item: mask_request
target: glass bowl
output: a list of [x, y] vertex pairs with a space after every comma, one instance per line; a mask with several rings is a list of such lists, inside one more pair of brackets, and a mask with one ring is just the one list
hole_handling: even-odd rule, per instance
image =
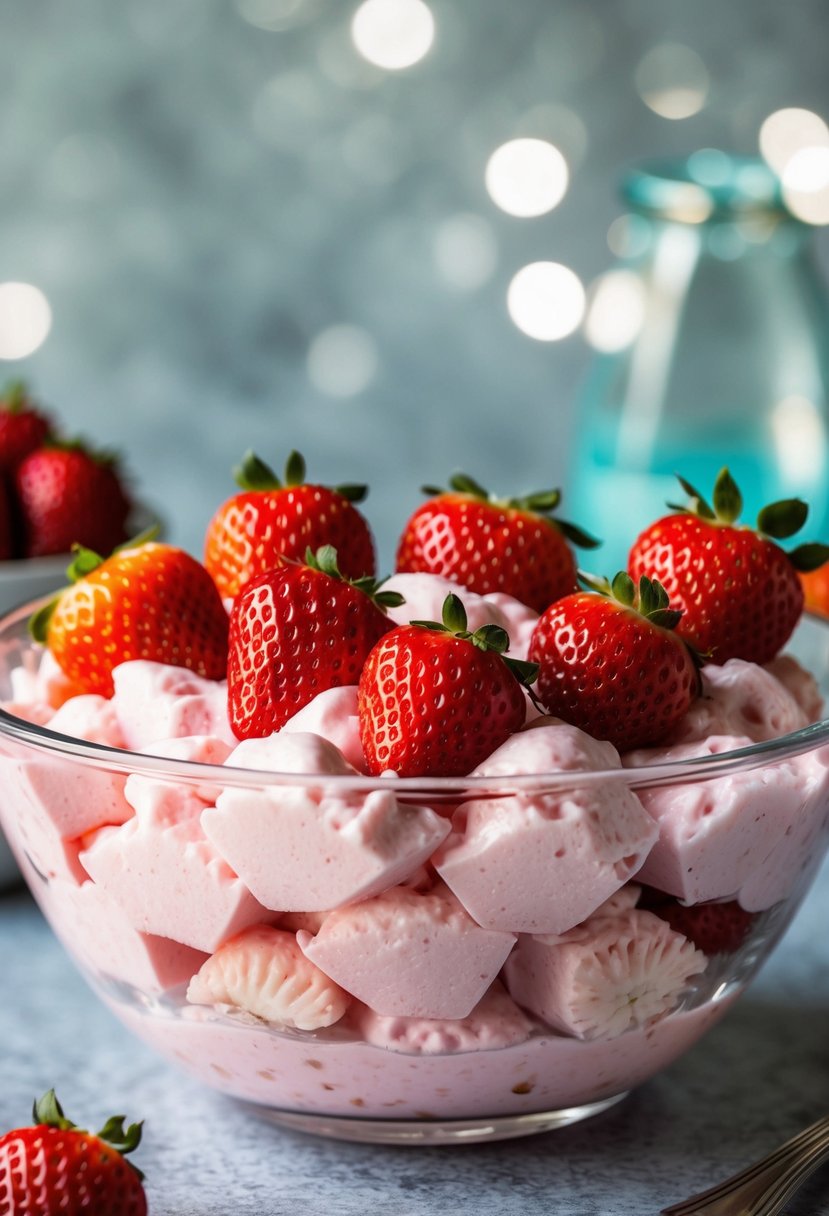
[[[469, 1142], [550, 1130], [599, 1112], [678, 1058], [726, 1013], [783, 934], [820, 865], [827, 840], [829, 719], [767, 741], [734, 748], [714, 739], [706, 754], [688, 759], [682, 747], [615, 767], [608, 744], [573, 752], [574, 730], [559, 723], [536, 726], [512, 738], [560, 749], [560, 771], [511, 771], [505, 762], [470, 778], [371, 778], [347, 773], [253, 768], [179, 757], [218, 754], [202, 743], [128, 751], [78, 740], [0, 710], [1, 821], [27, 882], [55, 931], [98, 995], [123, 1023], [173, 1063], [278, 1124], [345, 1139], [409, 1144]], [[35, 670], [41, 655], [26, 634], [31, 605], [0, 621], [0, 698], [12, 698], [12, 669]], [[829, 673], [829, 624], [804, 617], [788, 650], [812, 673]], [[312, 737], [293, 735], [300, 756]]]

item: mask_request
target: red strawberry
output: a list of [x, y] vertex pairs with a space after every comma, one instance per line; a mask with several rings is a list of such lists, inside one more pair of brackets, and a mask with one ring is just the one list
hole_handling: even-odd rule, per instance
[[0, 395], [0, 471], [11, 474], [29, 453], [44, 444], [53, 431], [51, 419], [34, 405], [23, 382], [10, 382]]
[[346, 578], [357, 579], [375, 574], [374, 544], [367, 522], [353, 504], [364, 499], [366, 487], [345, 484], [334, 488], [305, 483], [305, 464], [298, 452], [292, 452], [287, 462], [283, 484], [270, 468], [249, 452], [236, 472], [236, 479], [243, 491], [227, 500], [217, 511], [208, 525], [205, 543], [205, 563], [223, 597], [233, 597], [248, 580], [278, 566], [284, 558], [302, 562], [306, 552], [328, 544], [336, 548], [340, 570]]
[[682, 934], [707, 955], [736, 952], [743, 943], [756, 919], [757, 914], [747, 911], [735, 900], [686, 906], [679, 903], [673, 898], [645, 888], [640, 904], [668, 923], [672, 929]]
[[496, 499], [466, 474], [455, 474], [450, 480], [451, 491], [423, 487], [432, 497], [411, 515], [398, 544], [396, 565], [399, 572], [427, 572], [441, 575], [480, 594], [500, 591], [512, 595], [540, 613], [556, 599], [577, 589], [576, 565], [569, 541], [581, 547], [592, 547], [599, 543], [575, 526], [549, 517], [560, 501], [559, 490], [535, 493], [516, 498]]
[[94, 453], [80, 444], [37, 448], [23, 460], [15, 473], [14, 484], [23, 532], [23, 554], [28, 557], [68, 553], [74, 543], [107, 553], [126, 539], [126, 522], [130, 509], [130, 503], [120, 479], [114, 459], [110, 455]]
[[769, 662], [786, 643], [801, 616], [804, 598], [797, 570], [811, 570], [829, 558], [829, 547], [816, 544], [802, 545], [787, 554], [774, 540], [791, 537], [805, 522], [809, 508], [797, 498], [767, 505], [758, 515], [756, 529], [736, 524], [742, 509], [742, 495], [726, 468], [721, 471], [713, 491], [713, 508], [684, 479], [678, 479], [691, 500], [689, 508], [674, 507], [678, 513], [656, 521], [638, 537], [629, 555], [628, 570], [634, 580], [643, 574], [660, 581], [683, 615], [677, 630], [719, 665], [734, 657], [762, 664]]
[[229, 719], [237, 738], [263, 737], [281, 728], [297, 711], [325, 689], [357, 683], [366, 658], [376, 641], [393, 626], [383, 608], [403, 602], [399, 593], [379, 591], [377, 583], [367, 576], [351, 582], [340, 572], [334, 547], [322, 546], [314, 556], [309, 549], [304, 564], [290, 562], [247, 582], [234, 601], [230, 624], [228, 672]]
[[32, 618], [30, 628], [35, 639], [45, 643], [77, 691], [112, 695], [112, 669], [120, 663], [138, 658], [187, 668], [204, 677], [219, 680], [226, 674], [228, 617], [210, 574], [192, 557], [179, 548], [150, 541], [119, 549], [105, 560], [87, 549], [78, 549], [68, 574], [74, 582]]
[[418, 621], [396, 627], [382, 638], [369, 655], [360, 678], [358, 701], [361, 739], [369, 771], [376, 774], [390, 769], [402, 776], [451, 776], [467, 774], [525, 723], [526, 701], [522, 686], [534, 679], [535, 666], [504, 658], [510, 640], [503, 628], [488, 624], [470, 634], [465, 611], [460, 599], [450, 593], [443, 605], [443, 623]]
[[699, 690], [698, 659], [674, 631], [682, 613], [670, 609], [668, 597], [659, 583], [642, 577], [637, 591], [630, 577], [621, 571], [610, 584], [597, 580], [597, 592], [578, 592], [554, 602], [539, 618], [530, 641], [529, 658], [538, 664], [537, 695], [549, 713], [603, 740], [609, 740], [621, 751], [652, 744], [666, 736], [687, 710]]
[[124, 1116], [113, 1116], [99, 1133], [94, 1134], [77, 1127], [65, 1117], [53, 1091], [49, 1091], [34, 1105], [34, 1126], [12, 1130], [0, 1138], [0, 1212], [15, 1216], [145, 1216], [147, 1208], [141, 1173], [125, 1158], [140, 1142], [142, 1124], [133, 1124], [124, 1129]]
[[6, 560], [15, 556], [13, 539], [14, 531], [12, 509], [8, 489], [5, 481], [0, 475], [0, 560]]

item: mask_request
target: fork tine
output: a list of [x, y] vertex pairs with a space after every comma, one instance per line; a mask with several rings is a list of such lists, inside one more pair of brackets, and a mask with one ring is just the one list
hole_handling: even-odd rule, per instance
[[[718, 1201], [726, 1199], [741, 1187], [747, 1187], [754, 1180], [778, 1167], [783, 1167], [790, 1158], [797, 1158], [801, 1151], [818, 1145], [825, 1134], [829, 1134], [829, 1117], [828, 1115], [796, 1135], [765, 1157], [720, 1183], [677, 1204], [662, 1209], [662, 1216], [718, 1216]], [[728, 1216], [727, 1208], [719, 1207], [722, 1216]]]

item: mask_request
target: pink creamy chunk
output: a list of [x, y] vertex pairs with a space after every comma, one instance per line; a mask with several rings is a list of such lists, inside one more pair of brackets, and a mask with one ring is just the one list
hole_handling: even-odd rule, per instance
[[[164, 936], [209, 954], [246, 926], [268, 920], [270, 916], [206, 838], [199, 820], [206, 805], [203, 788], [132, 774], [127, 781], [126, 795], [137, 813], [123, 826], [102, 831], [80, 858], [87, 872], [122, 911], [132, 926], [142, 932]], [[163, 748], [164, 754], [201, 763], [220, 764], [229, 750], [225, 742], [208, 737], [174, 741]]]
[[184, 736], [209, 735], [222, 738], [231, 745], [236, 741], [231, 730], [227, 713], [227, 682], [205, 679], [186, 669], [143, 660], [133, 660], [119, 665], [113, 670], [114, 694], [113, 702], [127, 747], [134, 750], [147, 750], [148, 745], [160, 740]]
[[96, 976], [128, 984], [142, 992], [155, 993], [166, 991], [188, 982], [206, 960], [206, 954], [164, 937], [139, 932], [129, 921], [122, 910], [100, 886], [88, 880], [79, 886], [54, 879], [38, 898], [42, 899], [54, 928], [69, 950]]
[[580, 782], [580, 774], [592, 771], [622, 771], [617, 751], [608, 743], [598, 742], [579, 729], [549, 718], [515, 735], [475, 770], [475, 774], [501, 778], [517, 773], [573, 773], [573, 787], [468, 801], [455, 814], [452, 833], [432, 861], [442, 877], [479, 925], [510, 932], [562, 933], [585, 919], [638, 871], [657, 836], [657, 828], [624, 781]]
[[526, 1041], [535, 1027], [533, 1020], [515, 1004], [499, 980], [495, 980], [478, 1003], [466, 1017], [458, 1019], [434, 1019], [381, 1016], [366, 1006], [360, 1007], [354, 1018], [358, 1031], [366, 1042], [391, 1051], [416, 1055], [429, 1055], [500, 1049]]
[[[640, 880], [690, 903], [733, 897], [799, 820], [808, 798], [808, 778], [791, 760], [710, 780], [640, 790], [640, 798], [659, 828], [659, 838], [637, 876]], [[687, 760], [696, 756], [713, 756], [751, 745], [746, 737], [714, 736], [702, 743], [688, 743], [663, 749], [643, 749], [626, 755], [623, 762], [630, 767]]]
[[822, 720], [825, 710], [824, 701], [815, 677], [803, 668], [793, 656], [788, 654], [781, 654], [764, 666], [765, 670], [781, 683], [796, 701], [807, 721], [811, 723]]
[[380, 1015], [414, 1018], [466, 1018], [496, 977], [513, 946], [515, 935], [485, 930], [475, 923], [446, 888], [439, 886], [424, 894], [410, 888], [396, 887], [376, 897], [330, 913], [315, 937], [301, 930], [296, 938], [305, 955], [333, 980]]
[[557, 1030], [584, 1039], [613, 1039], [627, 1031], [652, 1024], [674, 1009], [691, 978], [705, 970], [707, 958], [684, 937], [650, 912], [633, 909], [616, 916], [599, 915], [573, 931], [572, 936], [551, 940], [541, 936], [522, 936], [505, 969], [507, 987], [515, 1000]]
[[[291, 785], [289, 778], [283, 785], [260, 790], [226, 786], [214, 807], [205, 810], [201, 820], [206, 836], [264, 906], [283, 913], [323, 911], [372, 896], [409, 878], [430, 856], [449, 832], [449, 823], [427, 807], [401, 805], [395, 796], [393, 779], [388, 788], [366, 793], [341, 792], [333, 784]], [[355, 776], [355, 771], [332, 744], [313, 734], [284, 731], [266, 738], [245, 740], [228, 756], [228, 765], [293, 774]]]
[[501, 592], [490, 593], [482, 596], [440, 575], [424, 573], [395, 573], [383, 583], [383, 590], [395, 590], [404, 597], [404, 604], [388, 609], [388, 616], [398, 624], [407, 623], [413, 619], [441, 621], [443, 604], [448, 594], [453, 593], [461, 599], [467, 612], [468, 627], [472, 632], [486, 624], [495, 624], [506, 630], [510, 639], [509, 656], [526, 660], [531, 635], [539, 614], [513, 597]]
[[668, 740], [668, 745], [707, 740], [713, 736], [730, 735], [744, 737], [754, 742], [762, 742], [777, 738], [807, 725], [809, 719], [789, 689], [769, 670], [746, 661], [734, 658], [719, 666], [712, 664], [704, 666], [701, 673], [703, 692], [693, 703]]
[[334, 745], [342, 754], [347, 762], [357, 771], [365, 771], [365, 759], [360, 738], [357, 705], [357, 685], [347, 685], [326, 690], [317, 695], [311, 702], [301, 708], [282, 728], [282, 732], [302, 732], [318, 735]]

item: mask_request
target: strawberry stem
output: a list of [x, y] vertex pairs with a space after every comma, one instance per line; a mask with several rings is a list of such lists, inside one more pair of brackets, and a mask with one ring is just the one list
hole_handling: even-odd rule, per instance
[[423, 620], [412, 620], [409, 624], [435, 632], [446, 633], [457, 639], [469, 642], [480, 650], [498, 654], [521, 685], [528, 689], [535, 703], [538, 704], [530, 688], [538, 673], [538, 664], [507, 657], [505, 653], [509, 647], [510, 641], [508, 633], [501, 627], [492, 623], [483, 625], [473, 632], [469, 631], [466, 609], [458, 596], [450, 592], [445, 598], [442, 608], [442, 622]]
[[385, 591], [381, 590], [383, 580], [378, 580], [369, 575], [354, 579], [346, 578], [339, 569], [336, 549], [330, 545], [325, 545], [318, 548], [315, 554], [311, 547], [306, 548], [304, 563], [308, 567], [349, 585], [368, 596], [376, 606], [384, 610], [389, 607], [398, 607], [406, 601], [399, 592], [389, 590]]

